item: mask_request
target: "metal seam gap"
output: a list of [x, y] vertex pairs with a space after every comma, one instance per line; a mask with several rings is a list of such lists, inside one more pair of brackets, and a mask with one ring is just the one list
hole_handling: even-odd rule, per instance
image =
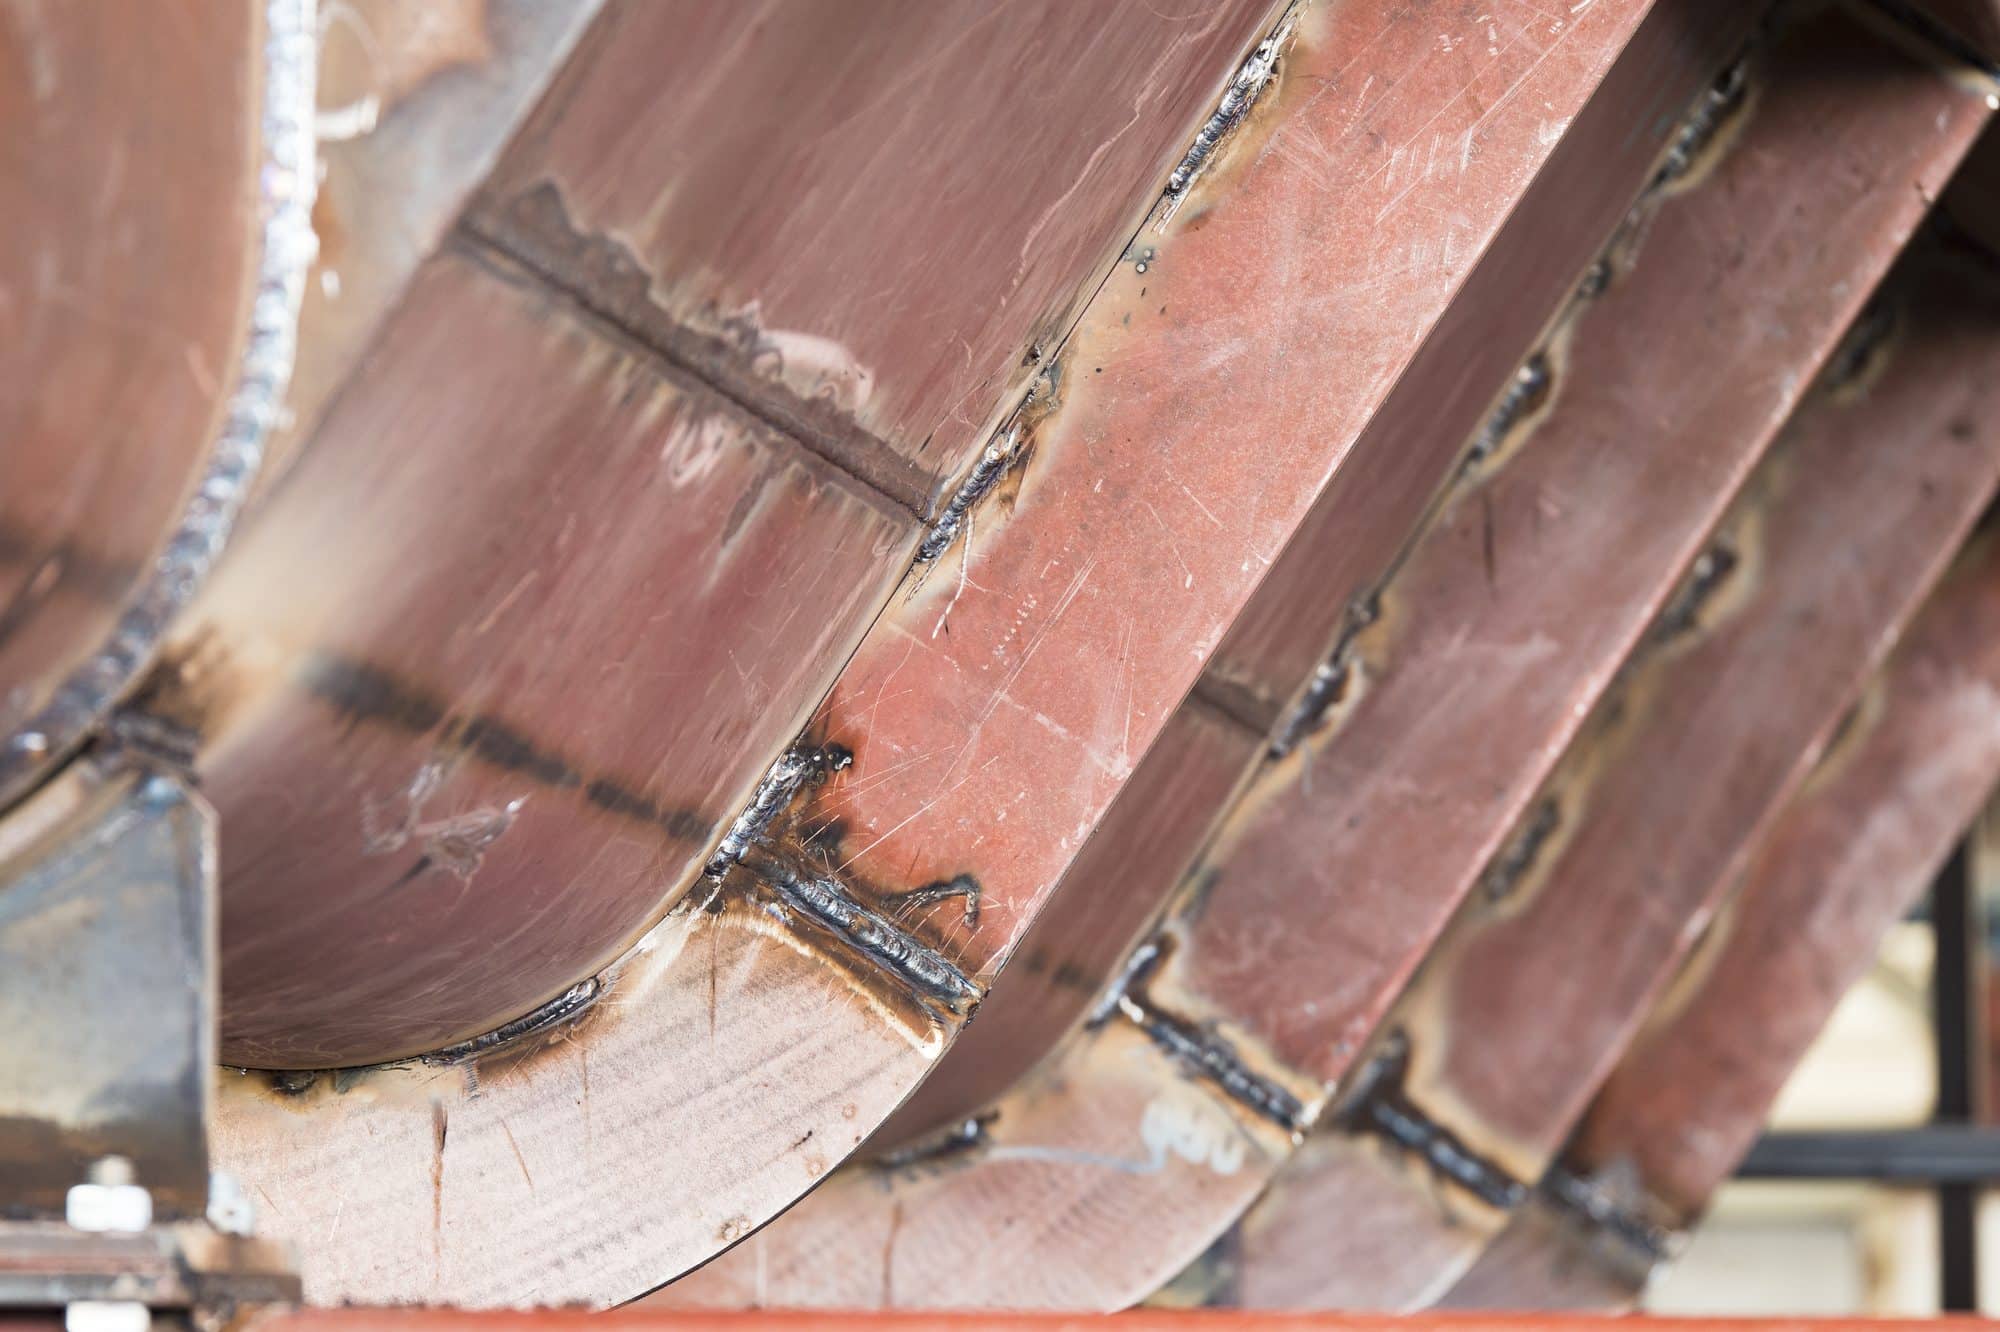
[[839, 879], [800, 871], [770, 856], [760, 856], [742, 866], [776, 896], [764, 904], [766, 910], [789, 925], [788, 913], [796, 913], [845, 940], [864, 957], [926, 999], [937, 1002], [950, 1016], [967, 1017], [984, 996], [984, 990], [950, 959], [883, 914], [857, 901]]
[[1959, 31], [1909, 0], [1861, 0], [1862, 4], [1878, 13], [1890, 24], [1930, 49], [1935, 54], [1963, 67], [1965, 71], [2000, 84], [2000, 63], [1979, 48]]

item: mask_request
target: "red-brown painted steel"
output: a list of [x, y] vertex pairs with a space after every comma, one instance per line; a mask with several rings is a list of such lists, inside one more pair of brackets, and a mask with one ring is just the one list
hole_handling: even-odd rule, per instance
[[443, 1036], [470, 1036], [578, 979], [571, 941], [616, 948], [648, 922], [635, 908], [669, 890], [664, 868], [700, 854], [735, 814], [726, 799], [747, 754], [781, 748], [896, 576], [880, 556], [912, 538], [909, 516], [547, 296], [475, 260], [448, 254], [429, 265], [381, 336], [365, 384], [345, 394], [179, 631], [172, 705], [206, 737], [199, 767], [207, 796], [222, 811], [224, 1058], [254, 1066], [327, 1067], [362, 1053], [412, 1055]]
[[[1230, 905], [1196, 919], [1169, 971], [1203, 1011], [1218, 1012], [1294, 1067], [1337, 1078], [1506, 833], [1806, 385], [1982, 124], [1985, 104], [1829, 15], [1783, 48], [1756, 81], [1740, 136], [1711, 166], [1671, 193], [1631, 240], [1633, 254], [1551, 350], [1554, 379], [1546, 419], [1468, 478], [1385, 589], [1378, 621], [1360, 636], [1351, 698], [1288, 765], [1261, 779], [1242, 820], [1208, 857], [1211, 896]], [[1881, 189], [1890, 179], [1925, 181], [1922, 189]]]
[[[1266, 0], [1231, 0], [1181, 22], [1136, 5], [1115, 25], [1063, 5], [1001, 23], [974, 9], [910, 6], [855, 15], [816, 7], [623, 6], [602, 16], [497, 170], [490, 206], [410, 290], [232, 558], [230, 576], [182, 630], [155, 705], [203, 737], [202, 772], [232, 828], [224, 874], [224, 1058], [264, 1067], [326, 1067], [408, 1056], [493, 1030], [617, 957], [684, 888], [906, 570], [928, 493], [1019, 379], [1023, 350], [1090, 291], [1266, 14]], [[571, 201], [586, 241], [638, 231], [651, 272], [634, 289], [531, 245], [518, 207], [554, 197]], [[969, 89], [1006, 101], [1057, 44], [1096, 41], [1097, 63], [1053, 63], [1037, 96], [1006, 117], [967, 112]], [[660, 378], [698, 405], [675, 415], [646, 404]], [[922, 456], [923, 485], [898, 484], [896, 446]], [[483, 844], [422, 865], [425, 839]], [[786, 203], [740, 188], [747, 161]], [[527, 253], [533, 273], [490, 252], [495, 243]], [[559, 483], [537, 482], [528, 465], [559, 468]]]
[[[1978, 266], [1924, 252], [1891, 279], [1879, 310], [1894, 311], [1894, 333], [1870, 355], [1852, 338], [1827, 382], [1800, 411], [1719, 530], [1701, 568], [1626, 666], [1538, 797], [1481, 893], [1466, 902], [1384, 1023], [1397, 1054], [1396, 1096], [1462, 1149], [1519, 1182], [1538, 1180], [1578, 1116], [1840, 718], [2000, 481], [2000, 432], [1979, 428], [2000, 389], [1978, 371], [1997, 351], [1987, 325], [2000, 293]], [[1406, 1250], [1431, 1252], [1446, 1274], [1471, 1262], [1501, 1218], [1437, 1202], [1443, 1183], [1425, 1162], [1385, 1150], [1376, 1138], [1330, 1136], [1266, 1198], [1246, 1236], [1241, 1298], [1263, 1304], [1344, 1303], [1377, 1289], [1341, 1241], [1359, 1230], [1370, 1247], [1392, 1234]], [[1317, 1272], [1250, 1245], [1251, 1237], [1272, 1237], [1282, 1251], [1315, 1234], [1336, 1260]], [[1365, 1227], [1329, 1206], [1333, 1199], [1370, 1201]], [[1870, 313], [1857, 332], [1864, 338], [1879, 326]]]
[[[1533, 340], [1655, 167], [1662, 145], [1695, 91], [1713, 77], [1749, 25], [1752, 9], [1733, 4], [1652, 8], [1571, 124], [1433, 330], [1217, 649], [1187, 707], [1222, 705], [1241, 721], [1245, 737], [1261, 740], [1336, 639], [1352, 602], [1386, 571], [1451, 464]], [[1112, 893], [1093, 875], [1055, 892], [1023, 948], [1057, 958], [1048, 971], [1072, 982], [1049, 988], [1011, 970], [951, 1055], [883, 1131], [889, 1144], [972, 1113], [1025, 1071], [1078, 1016], [1110, 975], [1111, 964], [1157, 911], [1208, 833], [1208, 815], [1161, 827], [1147, 840], [1149, 863], [1162, 871], [1149, 881], [1125, 874]], [[1165, 802], [1180, 760], [1148, 754], [1119, 796], [1121, 806]], [[1473, 132], [1481, 151], [1491, 152], [1509, 121], [1503, 112]], [[1339, 81], [1357, 87], [1388, 74], [1345, 70]], [[1452, 233], [1446, 228], [1411, 244], [1444, 246]], [[1483, 34], [1475, 23], [1454, 40], [1477, 43]], [[1238, 775], [1249, 773], [1256, 751], [1245, 749]]]
[[[1597, 1095], [1562, 1159], [1563, 1168], [1586, 1179], [1643, 1225], [1672, 1230], [1690, 1225], [1753, 1142], [1785, 1080], [1843, 994], [1873, 959], [1882, 935], [1919, 895], [2000, 775], [2000, 544], [1990, 531], [1979, 534], [1926, 605], [1811, 777], [1763, 841], [1740, 883]], [[1456, 1308], [1618, 1307], [1636, 1297], [1646, 1260], [1540, 1200], [1517, 1217], [1446, 1298]]]
[[[920, 506], [953, 484], [1039, 368], [1031, 346], [1048, 355], [1125, 243], [1245, 50], [1263, 36], [1277, 8], [1272, 0], [1207, 0], [1168, 11], [1136, 0], [1081, 6], [1049, 0], [998, 8], [968, 0], [873, 0], [864, 6], [776, 0], [722, 5], [673, 0], [609, 8], [495, 172], [476, 224], [527, 261], [587, 287], [636, 327], [673, 326], [665, 340], [727, 384], [823, 433], [832, 447], [858, 428], [860, 451], [844, 460]], [[619, 271], [590, 269], [619, 249]]]

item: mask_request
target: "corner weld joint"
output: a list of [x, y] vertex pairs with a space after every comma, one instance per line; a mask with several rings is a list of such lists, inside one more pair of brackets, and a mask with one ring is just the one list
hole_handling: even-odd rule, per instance
[[1403, 1090], [1408, 1058], [1408, 1042], [1398, 1036], [1362, 1070], [1353, 1092], [1338, 1112], [1337, 1121], [1350, 1133], [1378, 1136], [1400, 1153], [1416, 1158], [1433, 1174], [1499, 1210], [1513, 1211], [1528, 1197], [1529, 1187], [1463, 1142], [1453, 1131], [1426, 1116]]
[[1170, 176], [1164, 190], [1162, 220], [1170, 218], [1207, 164], [1233, 129], [1243, 120], [1274, 74], [1281, 46], [1290, 35], [1296, 15], [1289, 10], [1276, 29], [1252, 52], [1224, 92], [1216, 108], [1199, 129], [1191, 146]]
[[829, 774], [846, 769], [852, 762], [852, 753], [843, 746], [829, 744], [824, 746], [795, 745], [781, 756], [757, 786], [748, 804], [734, 821], [703, 870], [709, 878], [719, 878], [738, 862], [805, 785], [823, 782]]
[[960, 967], [887, 917], [855, 900], [837, 879], [801, 872], [766, 855], [744, 866], [776, 896], [765, 908], [781, 918], [792, 911], [845, 940], [852, 948], [920, 995], [959, 1017], [970, 1013], [983, 996], [983, 991]]
[[1606, 1190], [1588, 1178], [1557, 1163], [1546, 1172], [1540, 1186], [1541, 1193], [1558, 1210], [1572, 1217], [1591, 1231], [1612, 1240], [1641, 1273], [1670, 1256], [1674, 1249], [1672, 1232], [1620, 1204]]

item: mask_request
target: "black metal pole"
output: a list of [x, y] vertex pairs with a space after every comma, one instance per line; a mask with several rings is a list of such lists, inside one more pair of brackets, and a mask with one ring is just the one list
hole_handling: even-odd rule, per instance
[[[1931, 913], [1934, 935], [1933, 999], [1937, 1062], [1937, 1097], [1934, 1119], [1943, 1124], [1968, 1124], [1977, 1119], [1979, 1091], [1977, 1079], [1982, 1063], [1980, 1045], [1983, 934], [1965, 846], [1958, 847], [1933, 884]], [[1939, 1186], [1941, 1308], [1948, 1313], [1978, 1310], [1976, 1215], [1980, 1190], [1975, 1184], [1948, 1181]]]

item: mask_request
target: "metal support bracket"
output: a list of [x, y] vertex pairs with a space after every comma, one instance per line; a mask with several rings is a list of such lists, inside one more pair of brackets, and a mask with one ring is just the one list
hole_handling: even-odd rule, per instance
[[214, 814], [178, 774], [151, 766], [126, 750], [77, 759], [0, 821], [0, 1031], [0, 1220], [0, 1309], [66, 1309], [72, 1331], [144, 1328], [154, 1308], [220, 1315], [239, 1303], [297, 1300], [299, 1283], [280, 1247], [250, 1238], [242, 1201], [231, 1183], [211, 1176], [207, 1147], [215, 1062], [216, 962]]

